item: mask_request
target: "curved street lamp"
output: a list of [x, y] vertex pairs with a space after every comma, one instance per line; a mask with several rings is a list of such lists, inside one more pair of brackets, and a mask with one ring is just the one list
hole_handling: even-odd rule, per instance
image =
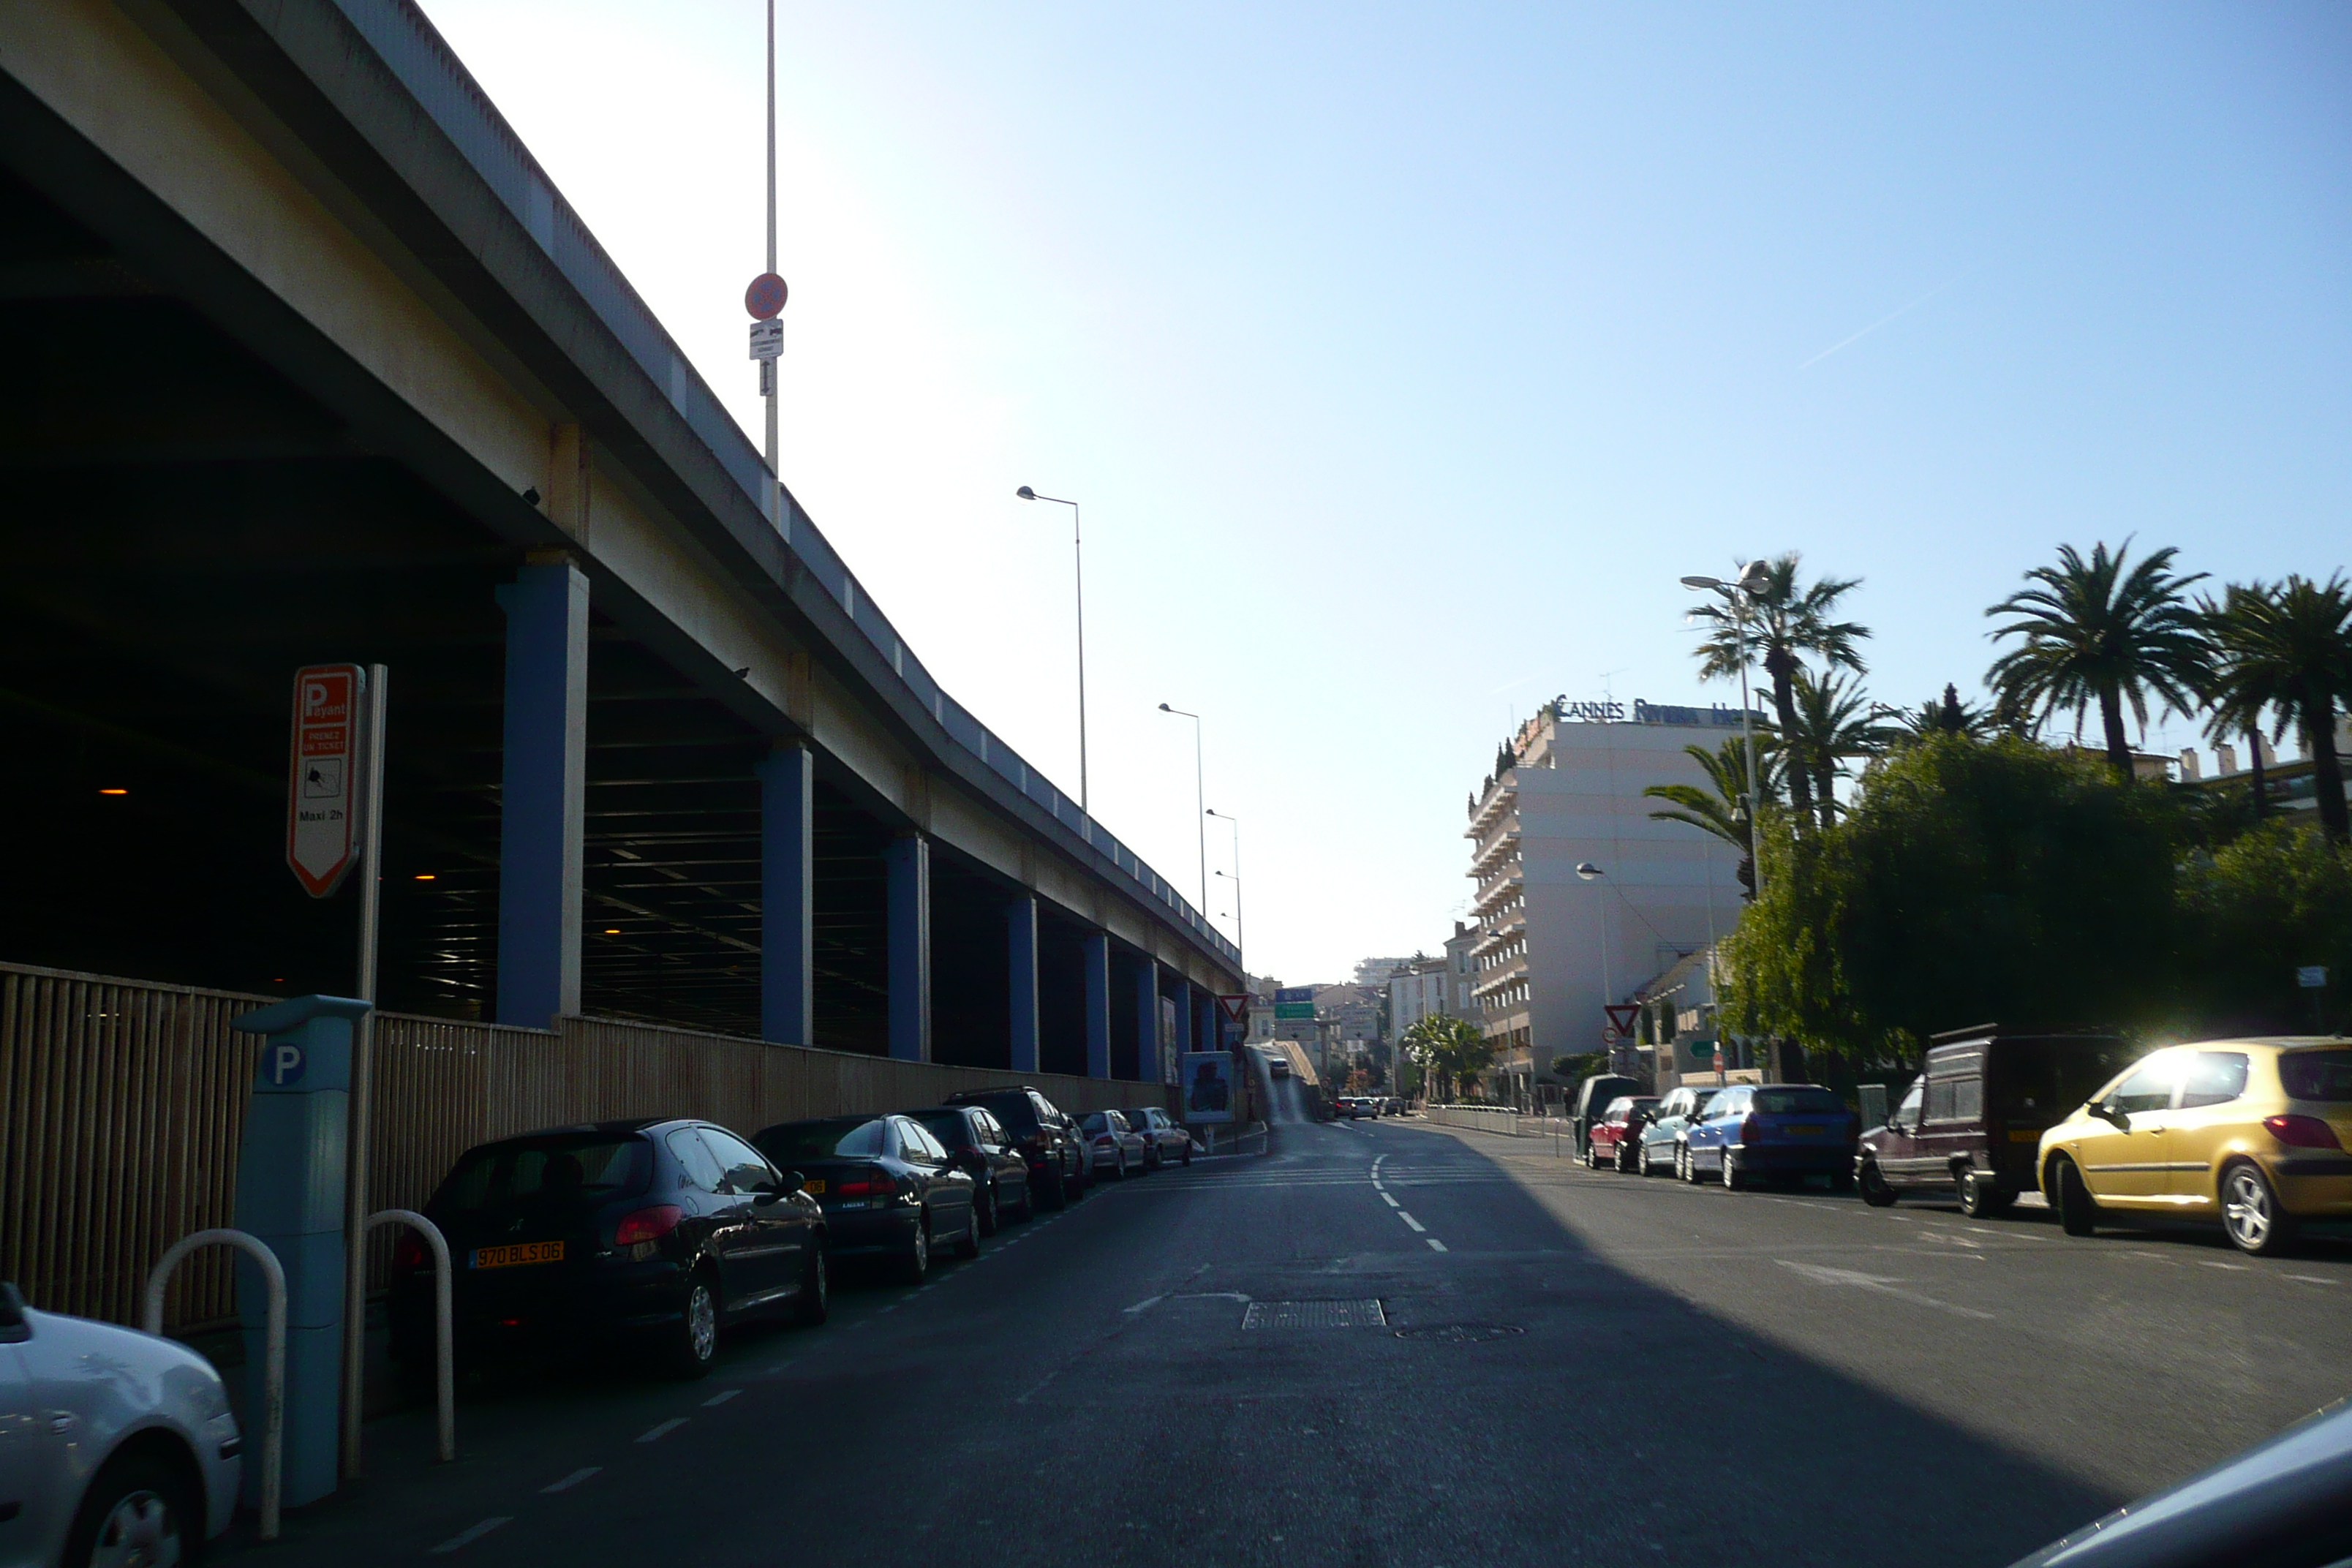
[[[1601, 889], [1600, 953], [1604, 1009], [1614, 1001], [1609, 964], [1609, 929], [1607, 889]], [[1587, 884], [1600, 882], [1606, 875], [1601, 868], [1589, 860], [1575, 867], [1575, 874]], [[1610, 1064], [1612, 1071], [1620, 1067], [1618, 1047], [1612, 1043], [1610, 1049]]]
[[1028, 501], [1041, 500], [1070, 507], [1073, 513], [1074, 562], [1076, 572], [1078, 723], [1080, 777], [1080, 802], [1082, 813], [1088, 813], [1087, 722], [1084, 663], [1083, 596], [1083, 570], [1079, 505], [1076, 501], [1039, 494], [1025, 483], [1016, 489], [1017, 498]]
[[1160, 712], [1190, 719], [1194, 723], [1196, 746], [1196, 843], [1200, 869], [1200, 901], [1202, 913], [1206, 915], [1206, 885], [1204, 805], [1202, 762], [1202, 721], [1197, 713], [1174, 709], [1165, 701], [1158, 705]]
[[1758, 806], [1760, 796], [1760, 771], [1752, 725], [1748, 667], [1745, 647], [1745, 628], [1754, 595], [1769, 584], [1769, 564], [1759, 558], [1746, 563], [1738, 581], [1728, 583], [1707, 574], [1681, 576], [1680, 584], [1694, 591], [1717, 593], [1731, 604], [1741, 687], [1741, 725], [1748, 763], [1746, 786], [1738, 804], [1744, 808], [1754, 889], [1759, 896], [1763, 889], [1763, 873], [1757, 838]]

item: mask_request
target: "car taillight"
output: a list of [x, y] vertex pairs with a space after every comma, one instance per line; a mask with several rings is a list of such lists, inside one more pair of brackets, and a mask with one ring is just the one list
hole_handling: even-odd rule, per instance
[[2342, 1146], [2334, 1131], [2326, 1121], [2315, 1117], [2290, 1113], [2269, 1116], [2263, 1120], [2263, 1125], [2284, 1144], [2293, 1147], [2341, 1151]]
[[1740, 1131], [1740, 1140], [1743, 1146], [1749, 1143], [1761, 1142], [1764, 1124], [1759, 1115], [1750, 1113], [1743, 1118]]
[[672, 1205], [656, 1205], [639, 1209], [623, 1217], [615, 1227], [614, 1243], [615, 1247], [629, 1246], [656, 1240], [676, 1229], [683, 1218], [681, 1207]]
[[395, 1244], [392, 1262], [393, 1268], [398, 1272], [415, 1272], [425, 1270], [429, 1265], [429, 1254], [422, 1237], [410, 1230], [402, 1234]]
[[1098, 1146], [1112, 1146], [1115, 1142], [1114, 1136], [1107, 1132], [1097, 1135], [1094, 1140], [1095, 1144]]
[[842, 1198], [862, 1197], [883, 1197], [892, 1195], [897, 1192], [897, 1182], [888, 1171], [878, 1167], [868, 1167], [860, 1174], [843, 1179], [834, 1190]]

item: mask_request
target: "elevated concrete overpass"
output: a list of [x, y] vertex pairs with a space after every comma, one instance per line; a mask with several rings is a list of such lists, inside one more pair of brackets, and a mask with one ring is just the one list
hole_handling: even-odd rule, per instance
[[22, 962], [269, 993], [351, 985], [352, 900], [313, 905], [280, 864], [289, 677], [302, 663], [346, 659], [390, 666], [383, 1002], [404, 1010], [537, 1026], [583, 1011], [928, 1061], [1153, 1079], [1160, 1047], [1213, 1038], [1212, 992], [1241, 990], [1239, 953], [1165, 881], [947, 695], [791, 497], [429, 24], [406, 0], [33, 0], [0, 11], [0, 804], [19, 837], [0, 903], [0, 955]]

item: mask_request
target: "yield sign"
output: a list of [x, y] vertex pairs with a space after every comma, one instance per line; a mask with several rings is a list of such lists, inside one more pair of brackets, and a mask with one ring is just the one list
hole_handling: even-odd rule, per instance
[[334, 892], [356, 859], [360, 704], [364, 675], [355, 664], [309, 666], [296, 672], [286, 850], [288, 863], [310, 895], [321, 899]]
[[1237, 1025], [1246, 1023], [1248, 1005], [1251, 999], [1247, 994], [1219, 994], [1216, 998], [1217, 1005], [1227, 1020]]
[[1624, 1004], [1621, 1005], [1604, 1005], [1604, 1011], [1612, 1026], [1622, 1034], [1631, 1032], [1641, 1009], [1640, 1004]]

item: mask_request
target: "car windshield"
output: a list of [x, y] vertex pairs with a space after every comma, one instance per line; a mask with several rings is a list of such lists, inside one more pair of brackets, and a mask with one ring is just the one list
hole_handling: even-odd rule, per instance
[[443, 1184], [434, 1205], [448, 1212], [466, 1213], [521, 1202], [547, 1203], [577, 1200], [597, 1203], [641, 1190], [649, 1177], [651, 1160], [647, 1142], [635, 1135], [572, 1134], [510, 1142], [469, 1152]]
[[1108, 1130], [1108, 1122], [1106, 1113], [1098, 1111], [1087, 1114], [1079, 1123], [1081, 1130], [1089, 1132], [1101, 1132]]
[[1026, 1094], [1018, 1092], [999, 1092], [956, 1097], [957, 1103], [979, 1106], [988, 1110], [1013, 1137], [1021, 1138], [1035, 1133], [1040, 1128], [1034, 1107]]
[[2352, 1102], [2352, 1050], [2327, 1050], [2286, 1052], [2278, 1059], [2281, 1083], [2290, 1100], [2338, 1103]]
[[1814, 1088], [1770, 1088], [1758, 1089], [1752, 1097], [1750, 1109], [1757, 1112], [1771, 1114], [1843, 1114], [1846, 1107], [1839, 1097], [1828, 1089]]
[[955, 1149], [970, 1145], [973, 1142], [961, 1112], [947, 1110], [915, 1113], [911, 1118], [946, 1147]]
[[762, 1131], [753, 1141], [763, 1153], [782, 1166], [798, 1161], [879, 1154], [884, 1152], [885, 1120], [877, 1118], [844, 1117], [785, 1123]]

